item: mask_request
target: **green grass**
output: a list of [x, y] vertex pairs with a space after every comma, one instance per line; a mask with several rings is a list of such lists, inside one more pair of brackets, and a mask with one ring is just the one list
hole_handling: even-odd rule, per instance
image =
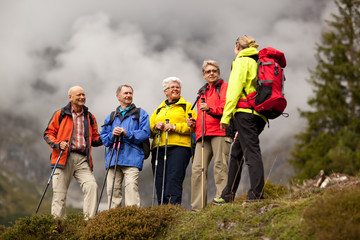
[[267, 183], [265, 189], [266, 200], [243, 204], [244, 196], [237, 197], [234, 203], [221, 205], [209, 205], [199, 213], [192, 213], [179, 206], [170, 205], [144, 208], [131, 207], [119, 208], [101, 212], [88, 222], [83, 220], [81, 214], [70, 214], [64, 219], [55, 219], [49, 215], [43, 215], [21, 218], [12, 226], [6, 228], [0, 225], [0, 239], [55, 239], [205, 239], [287, 239], [346, 239], [350, 240], [357, 239], [360, 233], [360, 183], [345, 187], [340, 187], [325, 189], [316, 189], [309, 191], [290, 192], [284, 186], [274, 185]]

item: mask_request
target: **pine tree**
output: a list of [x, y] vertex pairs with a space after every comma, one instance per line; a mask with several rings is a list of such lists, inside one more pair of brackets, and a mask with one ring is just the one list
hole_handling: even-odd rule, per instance
[[311, 111], [300, 111], [300, 116], [306, 118], [308, 124], [307, 128], [296, 136], [297, 143], [292, 153], [291, 163], [294, 167], [298, 179], [313, 178], [322, 168], [326, 173], [339, 172], [354, 175], [360, 172], [360, 0], [334, 0], [338, 9], [338, 14], [332, 14], [332, 20], [327, 21], [328, 28], [322, 35], [321, 44], [317, 44], [317, 51], [316, 55], [317, 63], [315, 69], [310, 71], [309, 83], [314, 87], [314, 96], [309, 99], [308, 104], [312, 107]]

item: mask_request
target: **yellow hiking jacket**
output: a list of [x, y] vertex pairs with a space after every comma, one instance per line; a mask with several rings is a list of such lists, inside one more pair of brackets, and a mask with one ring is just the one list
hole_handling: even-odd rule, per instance
[[[157, 130], [154, 130], [154, 126], [159, 122], [163, 122], [166, 123], [167, 118], [171, 124], [176, 126], [174, 131], [168, 132], [168, 146], [176, 146], [191, 147], [191, 129], [187, 125], [188, 113], [191, 113], [195, 120], [197, 116], [195, 111], [190, 109], [192, 107], [191, 103], [185, 101], [183, 97], [180, 97], [179, 101], [169, 106], [165, 104], [165, 99], [151, 115], [150, 122], [151, 136], [153, 139], [152, 145], [152, 149], [157, 147], [157, 143], [158, 139]], [[162, 131], [160, 137], [159, 146], [165, 146], [165, 141], [166, 135], [165, 131]]]

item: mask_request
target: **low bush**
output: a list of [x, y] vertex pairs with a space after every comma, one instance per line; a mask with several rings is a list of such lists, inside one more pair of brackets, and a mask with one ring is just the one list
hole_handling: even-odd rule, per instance
[[336, 239], [345, 239], [349, 240], [354, 239], [359, 239], [360, 231], [360, 188], [359, 186], [348, 189], [335, 189], [326, 193], [313, 204], [304, 211], [305, 231], [312, 239], [325, 239], [329, 240]]
[[86, 225], [86, 222], [83, 218], [82, 214], [78, 214], [76, 215], [69, 215], [64, 219], [55, 218], [51, 215], [35, 215], [31, 217], [27, 217], [21, 218], [15, 222], [13, 226], [7, 228], [1, 237], [1, 239], [25, 239], [29, 240], [36, 239], [80, 239], [82, 232]]
[[153, 207], [144, 208], [132, 207], [117, 208], [102, 212], [90, 220], [83, 233], [82, 239], [138, 239], [136, 240], [145, 239], [150, 239], [162, 234], [167, 227], [172, 224], [179, 215], [185, 212], [185, 210], [179, 206], [169, 205]]

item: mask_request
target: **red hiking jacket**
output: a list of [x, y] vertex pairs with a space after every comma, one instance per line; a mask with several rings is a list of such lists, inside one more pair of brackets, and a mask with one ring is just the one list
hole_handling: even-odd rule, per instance
[[[71, 145], [71, 138], [73, 130], [73, 121], [71, 111], [71, 103], [70, 103], [54, 113], [44, 133], [44, 138], [47, 144], [52, 148], [51, 159], [51, 166], [54, 167], [61, 151], [58, 143], [67, 140], [70, 147]], [[99, 133], [98, 133], [96, 120], [94, 116], [89, 111], [88, 113], [88, 108], [84, 106], [84, 134], [86, 143], [86, 147], [87, 161], [91, 169], [93, 169], [93, 163], [91, 155], [91, 146], [101, 146], [102, 144]], [[70, 154], [68, 147], [63, 153], [60, 159], [57, 167], [61, 168], [65, 167], [67, 160]], [[62, 120], [59, 125], [60, 115]], [[89, 114], [91, 114], [92, 121], [90, 118]]]
[[200, 95], [200, 99], [197, 103], [197, 116], [195, 134], [196, 132], [196, 142], [202, 135], [202, 120], [203, 116], [202, 112], [199, 108], [199, 104], [201, 103], [201, 98], [205, 98], [205, 102], [206, 102], [210, 109], [209, 111], [204, 113], [204, 136], [226, 136], [225, 132], [221, 130], [220, 126], [220, 122], [225, 104], [226, 100], [226, 93], [228, 84], [223, 79], [219, 79], [210, 89], [208, 84], [204, 85], [199, 91]]

